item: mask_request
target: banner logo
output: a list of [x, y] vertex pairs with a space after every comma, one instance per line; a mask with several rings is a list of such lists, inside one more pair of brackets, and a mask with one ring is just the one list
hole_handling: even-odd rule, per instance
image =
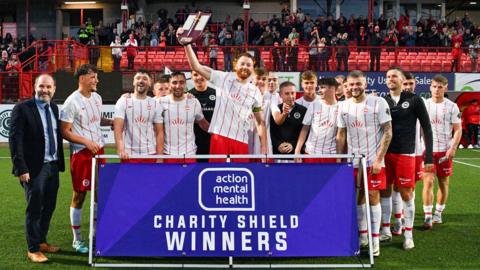
[[0, 113], [0, 135], [6, 138], [10, 137], [9, 136], [10, 125], [11, 117], [12, 110], [5, 110]]
[[199, 190], [198, 199], [200, 207], [206, 211], [255, 211], [254, 175], [248, 168], [206, 168], [198, 175]]

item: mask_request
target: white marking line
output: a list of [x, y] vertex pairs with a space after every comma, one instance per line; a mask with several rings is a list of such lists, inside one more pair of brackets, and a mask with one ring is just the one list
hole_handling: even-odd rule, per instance
[[453, 162], [469, 166], [477, 168], [480, 168], [480, 167], [479, 165], [475, 165], [468, 163], [463, 162], [455, 160], [453, 160]]
[[480, 158], [454, 158], [454, 160], [480, 160]]

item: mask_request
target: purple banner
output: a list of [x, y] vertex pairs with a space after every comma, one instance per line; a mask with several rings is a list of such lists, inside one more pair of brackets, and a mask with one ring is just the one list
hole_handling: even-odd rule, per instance
[[247, 256], [252, 257], [275, 256], [279, 257], [294, 256], [353, 256], [358, 250], [358, 245], [353, 168], [347, 164], [258, 164], [199, 164], [185, 166], [174, 164], [104, 164], [99, 167], [98, 204], [95, 251], [97, 256]]

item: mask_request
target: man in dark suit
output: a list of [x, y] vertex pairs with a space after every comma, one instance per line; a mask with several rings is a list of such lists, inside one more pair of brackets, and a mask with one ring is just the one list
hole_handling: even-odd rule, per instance
[[12, 173], [19, 178], [20, 182], [24, 189], [27, 203], [26, 214], [26, 235], [28, 246], [28, 258], [33, 262], [45, 262], [49, 260], [43, 253], [58, 253], [59, 248], [48, 244], [46, 239], [51, 218], [55, 209], [57, 193], [59, 186], [59, 172], [65, 169], [62, 139], [60, 132], [60, 128], [58, 108], [51, 100], [55, 91], [55, 81], [49, 74], [41, 74], [35, 81], [35, 98], [18, 104], [13, 108], [9, 138], [10, 151], [13, 164]]

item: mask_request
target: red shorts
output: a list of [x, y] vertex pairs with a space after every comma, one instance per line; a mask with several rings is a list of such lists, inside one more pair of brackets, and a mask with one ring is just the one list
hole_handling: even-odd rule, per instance
[[195, 163], [198, 161], [196, 159], [188, 158], [178, 158], [180, 159], [172, 158], [166, 158], [162, 160], [164, 161], [162, 162], [170, 164], [173, 163], [184, 164], [188, 164]]
[[[91, 190], [91, 179], [92, 161], [93, 155], [86, 147], [80, 151], [72, 155], [70, 159], [70, 169], [72, 178], [72, 182], [74, 191], [79, 192], [83, 192]], [[96, 164], [105, 164], [105, 159], [98, 159]], [[104, 154], [104, 150], [102, 147], [97, 154], [99, 155]]]
[[416, 156], [415, 159], [415, 180], [416, 182], [421, 180], [423, 179], [424, 169], [424, 157], [422, 156]]
[[434, 166], [433, 171], [438, 177], [442, 177], [451, 176], [452, 174], [452, 160], [450, 159], [445, 161], [439, 164], [439, 160], [446, 155], [446, 152], [434, 152], [433, 155], [433, 162]]
[[124, 163], [156, 163], [157, 159], [154, 158], [150, 159], [138, 158], [134, 159], [128, 158], [130, 159], [121, 159], [121, 162]]
[[415, 157], [402, 154], [387, 153], [385, 156], [385, 164], [387, 180], [387, 184], [393, 184], [398, 187], [415, 187]]
[[[386, 189], [386, 180], [385, 169], [383, 166], [378, 174], [372, 174], [372, 167], [367, 167], [368, 187], [369, 190], [382, 190]], [[357, 180], [358, 171], [358, 168], [354, 168], [354, 174], [355, 184]], [[363, 181], [361, 185], [360, 186], [362, 191], [363, 189]]]
[[[211, 134], [210, 153], [211, 155], [220, 154], [224, 155], [231, 154], [248, 154], [249, 150], [248, 149], [248, 144], [229, 138], [216, 134]], [[247, 162], [250, 160], [247, 158], [245, 159], [231, 159], [232, 162]], [[209, 159], [209, 162], [226, 162], [226, 159]]]

